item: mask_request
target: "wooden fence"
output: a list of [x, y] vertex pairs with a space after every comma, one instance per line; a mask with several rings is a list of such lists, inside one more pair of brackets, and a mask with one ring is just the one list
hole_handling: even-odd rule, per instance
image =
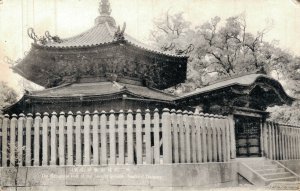
[[10, 116], [6, 115], [0, 120], [1, 158], [1, 166], [36, 166], [59, 165], [95, 165], [118, 164], [153, 164], [186, 163], [221, 162], [230, 160], [230, 155], [234, 155], [235, 144], [233, 122], [226, 117], [222, 116], [179, 111], [164, 109], [161, 115], [158, 110], [151, 111], [147, 110], [142, 113], [139, 109], [134, 113], [130, 110], [125, 113], [121, 111], [116, 114], [113, 110], [108, 113], [103, 111], [99, 113], [96, 111], [92, 114], [87, 111], [84, 115], [78, 111], [75, 116], [71, 111], [67, 115], [62, 112], [58, 115], [54, 111], [50, 117], [47, 112], [42, 115], [38, 113], [33, 117], [32, 113], [26, 116], [23, 114]]
[[300, 127], [283, 124], [276, 123], [272, 122], [265, 122], [262, 135], [263, 139], [263, 143], [264, 155], [268, 158], [274, 160], [281, 160], [300, 159]]

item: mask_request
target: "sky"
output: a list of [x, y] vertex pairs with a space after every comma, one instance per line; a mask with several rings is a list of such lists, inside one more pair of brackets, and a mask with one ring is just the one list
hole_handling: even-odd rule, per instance
[[[295, 0], [110, 0], [112, 11], [112, 15], [115, 19], [118, 25], [122, 25], [125, 21], [127, 25], [126, 32], [139, 40], [147, 43], [149, 40], [150, 32], [153, 27], [153, 19], [160, 17], [168, 10], [172, 13], [183, 12], [185, 18], [191, 22], [193, 27], [200, 25], [214, 17], [217, 16], [224, 20], [229, 17], [245, 13], [248, 28], [248, 32], [255, 33], [259, 30], [262, 30], [271, 20], [273, 24], [272, 30], [265, 37], [266, 41], [279, 40], [279, 46], [295, 55], [300, 55], [300, 4]], [[99, 14], [98, 9], [100, 0], [3, 0], [0, 4], [0, 81], [5, 81], [10, 86], [20, 92], [22, 79], [16, 74], [14, 74], [5, 61], [9, 58], [15, 61], [24, 58], [24, 56], [30, 49], [30, 45], [32, 41], [27, 35], [27, 28], [33, 27], [38, 36], [43, 36], [45, 31], [49, 31], [52, 36], [56, 34], [62, 38], [70, 37], [85, 31], [94, 25], [94, 20]]]

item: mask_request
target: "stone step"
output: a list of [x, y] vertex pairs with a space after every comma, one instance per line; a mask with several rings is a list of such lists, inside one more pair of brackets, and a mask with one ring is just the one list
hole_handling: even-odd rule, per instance
[[263, 177], [267, 179], [270, 179], [283, 178], [295, 176], [289, 172], [281, 172], [279, 173], [264, 174], [263, 173]]
[[285, 172], [285, 169], [283, 168], [275, 168], [273, 169], [268, 169], [256, 170], [257, 173], [258, 171], [258, 173], [263, 175], [266, 174], [277, 173], [281, 172]]
[[255, 170], [266, 170], [275, 169], [279, 168], [277, 164], [274, 164], [270, 165], [263, 165], [249, 166]]
[[277, 182], [292, 181], [296, 181], [297, 179], [297, 177], [293, 176], [289, 177], [279, 178], [272, 179], [268, 179], [266, 182], [266, 186], [267, 185], [273, 182]]

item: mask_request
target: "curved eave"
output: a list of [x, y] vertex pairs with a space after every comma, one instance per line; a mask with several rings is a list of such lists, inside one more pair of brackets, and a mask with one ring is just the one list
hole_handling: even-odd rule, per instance
[[[191, 99], [196, 99], [194, 98], [202, 99], [204, 95], [206, 95], [214, 93], [221, 90], [230, 89], [230, 91], [232, 87], [240, 87], [244, 89], [250, 88], [248, 89], [251, 90], [254, 86], [260, 82], [260, 80], [269, 80], [268, 85], [272, 87], [276, 92], [282, 102], [280, 103], [270, 103], [270, 105], [279, 105], [286, 104], [291, 105], [293, 101], [297, 100], [296, 99], [288, 95], [285, 91], [281, 84], [276, 80], [272, 78], [265, 75], [256, 75], [258, 76], [254, 78], [248, 83], [244, 84], [237, 82], [235, 82], [227, 84], [220, 86], [216, 86], [212, 88], [209, 88], [209, 86], [202, 88], [199, 90], [194, 93], [193, 92], [189, 93], [186, 95], [181, 96], [175, 100], [176, 103], [184, 101]], [[210, 86], [214, 86], [216, 84], [214, 84]], [[201, 89], [204, 89], [203, 92]]]

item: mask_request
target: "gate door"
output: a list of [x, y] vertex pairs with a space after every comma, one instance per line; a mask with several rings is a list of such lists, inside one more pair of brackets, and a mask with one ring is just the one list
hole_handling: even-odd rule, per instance
[[236, 147], [237, 157], [261, 157], [260, 140], [260, 132], [261, 118], [245, 116], [241, 116], [237, 115], [236, 117], [235, 115], [235, 129], [236, 143]]

